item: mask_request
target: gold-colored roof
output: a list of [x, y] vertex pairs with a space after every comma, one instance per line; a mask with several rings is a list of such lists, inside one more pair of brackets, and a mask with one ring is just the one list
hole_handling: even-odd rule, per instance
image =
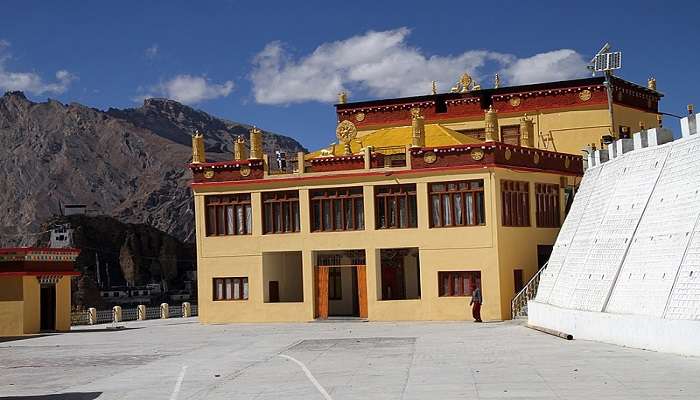
[[[384, 128], [367, 135], [357, 138], [351, 142], [351, 149], [354, 155], [359, 153], [363, 147], [372, 146], [379, 152], [383, 148], [387, 148], [396, 147], [398, 151], [392, 151], [389, 149], [388, 153], [403, 151], [398, 148], [404, 148], [412, 143], [412, 126], [404, 126], [402, 127]], [[479, 139], [461, 133], [445, 127], [439, 124], [425, 124], [425, 143], [426, 147], [432, 147], [465, 144], [472, 144], [483, 143]], [[344, 148], [343, 144], [336, 144], [332, 150], [335, 156], [342, 156], [344, 152]], [[306, 159], [314, 158], [322, 155], [322, 149], [311, 153], [307, 154]]]

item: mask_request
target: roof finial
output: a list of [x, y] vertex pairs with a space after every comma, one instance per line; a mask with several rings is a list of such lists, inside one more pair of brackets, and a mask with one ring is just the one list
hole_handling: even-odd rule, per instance
[[432, 79], [431, 85], [432, 83], [432, 93], [433, 95], [437, 94], [437, 81], [433, 80]]
[[339, 104], [343, 104], [347, 103], [347, 92], [345, 91], [340, 91], [338, 95], [338, 100]]
[[654, 77], [650, 77], [648, 80], [647, 85], [648, 89], [656, 91], [656, 80]]
[[494, 88], [499, 88], [500, 86], [500, 77], [498, 73], [496, 73], [494, 77]]

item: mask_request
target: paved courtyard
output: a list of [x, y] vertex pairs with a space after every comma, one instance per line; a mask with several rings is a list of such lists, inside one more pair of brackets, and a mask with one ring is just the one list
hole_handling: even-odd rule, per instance
[[0, 399], [282, 399], [696, 399], [700, 398], [700, 359], [626, 348], [582, 340], [567, 341], [528, 329], [517, 322], [475, 324], [462, 322], [386, 323], [336, 322], [323, 323], [200, 325], [194, 318], [125, 323], [126, 330], [106, 331], [105, 326], [80, 328], [68, 333], [0, 342]]

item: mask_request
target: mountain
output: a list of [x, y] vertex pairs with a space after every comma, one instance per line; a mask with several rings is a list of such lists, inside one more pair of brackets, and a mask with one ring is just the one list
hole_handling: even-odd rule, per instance
[[[186, 166], [191, 157], [191, 131], [198, 129], [205, 134], [208, 160], [219, 161], [233, 158], [232, 142], [237, 135], [246, 135], [250, 126], [217, 118], [171, 100], [147, 98], [141, 108], [103, 111], [75, 103], [63, 104], [52, 99], [38, 104], [29, 100], [20, 92], [7, 92], [0, 100], [0, 205], [0, 246], [29, 245], [35, 242], [42, 223], [60, 212], [59, 204], [86, 204], [90, 213], [111, 216], [124, 223], [143, 223], [164, 231], [182, 241], [193, 241], [194, 236], [192, 195], [188, 185], [191, 175]], [[264, 131], [264, 152], [271, 153], [277, 149], [291, 153], [306, 150], [294, 139]]]

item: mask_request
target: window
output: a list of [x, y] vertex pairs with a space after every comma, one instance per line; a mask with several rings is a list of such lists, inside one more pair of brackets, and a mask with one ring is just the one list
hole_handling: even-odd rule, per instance
[[484, 185], [483, 180], [474, 180], [472, 181], [461, 181], [429, 184], [430, 220], [430, 227], [445, 227], [479, 225], [485, 225], [484, 194]]
[[266, 192], [262, 194], [263, 210], [264, 230], [264, 234], [300, 232], [300, 226], [299, 201], [298, 191], [282, 191], [278, 192]]
[[250, 194], [236, 194], [234, 195], [214, 195], [205, 197], [206, 217], [206, 232], [207, 236], [231, 235], [248, 235], [252, 233], [252, 214]]
[[536, 222], [538, 227], [560, 227], [560, 212], [559, 189], [559, 185], [555, 184], [545, 184], [535, 183], [536, 193]]
[[381, 186], [375, 188], [376, 229], [407, 228], [413, 228], [417, 227], [417, 215], [416, 188], [415, 184], [403, 185]]
[[213, 301], [232, 300], [248, 300], [248, 277], [237, 277], [235, 278], [213, 278]]
[[529, 186], [529, 182], [515, 181], [509, 181], [503, 180], [501, 183], [502, 209], [502, 222], [503, 226], [520, 227], [530, 226]]
[[514, 269], [513, 274], [514, 272], [514, 293], [517, 294], [523, 289], [524, 285], [523, 270], [521, 269]]
[[501, 126], [501, 139], [503, 143], [519, 146], [520, 144], [520, 129], [519, 125], [512, 125], [508, 126]]
[[467, 296], [471, 296], [474, 289], [480, 286], [481, 280], [481, 276], [480, 271], [440, 271], [438, 274], [439, 296], [444, 297]]
[[329, 268], [329, 281], [328, 285], [329, 295], [329, 300], [342, 300], [342, 282], [341, 278], [342, 272], [341, 268], [337, 267], [332, 267], [334, 268]]
[[332, 189], [323, 189], [311, 191], [310, 195], [312, 226], [312, 231], [337, 231], [364, 230], [363, 192], [361, 188], [334, 188]]

